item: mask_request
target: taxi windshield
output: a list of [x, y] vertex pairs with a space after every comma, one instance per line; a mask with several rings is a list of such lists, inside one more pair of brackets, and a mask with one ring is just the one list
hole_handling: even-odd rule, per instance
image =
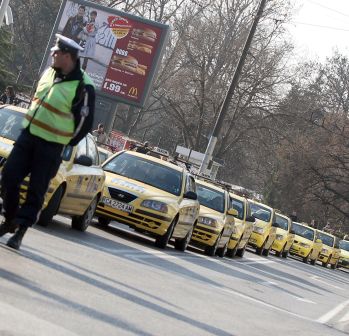
[[261, 205], [253, 203], [250, 203], [249, 205], [250, 209], [250, 213], [252, 216], [265, 222], [269, 222], [271, 218], [271, 210], [267, 208], [261, 206]]
[[292, 225], [292, 232], [296, 235], [300, 236], [309, 240], [314, 241], [314, 230], [310, 228], [304, 226], [293, 222]]
[[322, 240], [323, 244], [327, 245], [328, 246], [333, 247], [334, 245], [334, 237], [331, 236], [321, 232], [318, 232], [318, 236], [317, 238]]
[[275, 218], [275, 222], [273, 224], [274, 227], [277, 227], [287, 231], [288, 229], [288, 220], [285, 218], [276, 214]]
[[20, 133], [23, 128], [22, 123], [25, 114], [16, 111], [6, 107], [2, 107], [4, 108], [0, 108], [0, 136], [14, 141], [17, 140], [18, 137]]
[[212, 189], [208, 187], [201, 184], [197, 183], [197, 191], [199, 203], [202, 205], [219, 212], [224, 213], [225, 208], [224, 205], [224, 193], [219, 191], [219, 190]]
[[171, 168], [143, 158], [125, 153], [121, 153], [103, 166], [103, 169], [108, 172], [114, 173], [132, 179], [139, 181], [170, 193], [179, 196], [181, 192], [182, 180], [182, 176], [181, 172]]
[[349, 241], [345, 241], [343, 240], [339, 242], [339, 248], [344, 250], [349, 251]]
[[237, 218], [243, 220], [244, 212], [244, 203], [241, 201], [237, 199], [233, 198], [231, 198], [231, 204], [232, 208], [238, 211], [238, 213]]

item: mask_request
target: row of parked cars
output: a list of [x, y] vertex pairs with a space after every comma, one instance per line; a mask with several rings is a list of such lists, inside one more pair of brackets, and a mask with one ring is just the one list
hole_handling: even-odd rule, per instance
[[[66, 147], [63, 156], [63, 161], [56, 177], [52, 179], [38, 223], [44, 226], [49, 225], [54, 215], [58, 213], [68, 215], [72, 218], [72, 228], [85, 231], [95, 215], [100, 226], [105, 227], [112, 221], [125, 224], [140, 232], [153, 236], [157, 247], [165, 248], [172, 238], [176, 250], [185, 251], [189, 244], [196, 246], [210, 256], [243, 257], [247, 245], [255, 249], [257, 254], [268, 256], [272, 250], [277, 256], [285, 258], [290, 254], [300, 257], [304, 262], [314, 264], [319, 260], [323, 266], [335, 268], [339, 265], [345, 267], [349, 267], [349, 241], [340, 241], [329, 233], [317, 230], [303, 223], [292, 222], [290, 218], [279, 211], [265, 204], [238, 194], [229, 188], [228, 184], [214, 181], [202, 176], [195, 176], [189, 172], [185, 164], [177, 160], [171, 162], [158, 153], [151, 152], [143, 154], [132, 151], [122, 151], [111, 156], [102, 165], [93, 136], [89, 135], [75, 147]], [[6, 105], [0, 107], [0, 170], [5, 162], [20, 131], [25, 110], [15, 107]], [[28, 178], [21, 187], [21, 196], [24, 200], [28, 183]]]

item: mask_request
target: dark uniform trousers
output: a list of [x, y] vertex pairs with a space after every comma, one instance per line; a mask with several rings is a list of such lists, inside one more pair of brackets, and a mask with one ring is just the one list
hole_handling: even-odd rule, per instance
[[[21, 226], [29, 227], [36, 223], [44, 201], [44, 197], [49, 185], [50, 181], [56, 174], [62, 160], [62, 154], [64, 145], [47, 141], [31, 134], [27, 129], [24, 129], [15, 143], [13, 148], [3, 168], [1, 182], [1, 192], [3, 200], [4, 214], [7, 221], [12, 221]], [[28, 187], [26, 200], [18, 210], [20, 186], [24, 179], [30, 173], [30, 182]]]

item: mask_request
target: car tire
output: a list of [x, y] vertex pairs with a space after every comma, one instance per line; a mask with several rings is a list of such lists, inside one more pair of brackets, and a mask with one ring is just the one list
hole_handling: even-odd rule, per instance
[[283, 251], [282, 256], [282, 258], [287, 258], [289, 253], [288, 249], [287, 251]]
[[244, 255], [246, 248], [247, 244], [244, 245], [246, 246], [242, 247], [244, 248], [238, 249], [236, 254], [237, 256], [242, 258]]
[[328, 257], [328, 261], [326, 262], [322, 262], [322, 266], [325, 268], [327, 268], [329, 261], [332, 257], [331, 255]]
[[84, 232], [88, 227], [92, 220], [98, 203], [98, 196], [96, 196], [92, 201], [89, 206], [86, 210], [84, 214], [81, 216], [73, 216], [72, 219], [72, 228], [76, 230]]
[[258, 255], [262, 255], [262, 253], [263, 253], [266, 242], [267, 239], [266, 238], [261, 247], [257, 247], [256, 250], [256, 254]]
[[236, 243], [238, 244], [234, 247], [236, 248], [231, 249], [227, 249], [226, 256], [230, 258], [234, 258], [236, 256], [238, 248], [237, 250], [237, 248], [239, 243]]
[[112, 220], [102, 217], [98, 217], [98, 222], [99, 226], [107, 228], [111, 221]]
[[311, 265], [315, 265], [316, 263], [316, 259], [310, 259], [310, 263]]
[[207, 246], [204, 251], [206, 255], [210, 256], [214, 256], [216, 253], [217, 249], [221, 236], [222, 235], [219, 235], [216, 240], [214, 244], [211, 246]]
[[188, 231], [187, 235], [183, 238], [176, 238], [174, 243], [175, 249], [183, 252], [187, 249], [187, 245], [188, 246], [191, 239], [194, 228], [194, 226], [192, 226], [192, 228]]
[[227, 251], [228, 244], [229, 240], [223, 247], [219, 248], [217, 248], [216, 253], [220, 258], [223, 258], [225, 255]]
[[307, 256], [302, 258], [303, 263], [308, 263], [310, 255], [311, 255], [312, 251], [311, 250]]
[[270, 249], [264, 249], [262, 253], [264, 256], [268, 257], [270, 252], [271, 247], [268, 248]]
[[331, 264], [331, 269], [333, 269], [333, 270], [337, 268], [337, 266], [338, 262], [334, 264]]
[[45, 209], [43, 209], [41, 213], [38, 221], [37, 224], [41, 226], [46, 227], [52, 222], [53, 217], [57, 214], [64, 191], [64, 188], [61, 184], [56, 190], [49, 201], [48, 204]]
[[284, 250], [286, 246], [286, 244], [285, 244], [280, 251], [275, 251], [275, 255], [280, 258], [283, 254], [284, 252]]
[[178, 218], [176, 217], [172, 222], [168, 228], [166, 232], [163, 236], [160, 236], [155, 239], [155, 246], [159, 248], [164, 249], [166, 248], [169, 241], [171, 237], [175, 226], [177, 222]]

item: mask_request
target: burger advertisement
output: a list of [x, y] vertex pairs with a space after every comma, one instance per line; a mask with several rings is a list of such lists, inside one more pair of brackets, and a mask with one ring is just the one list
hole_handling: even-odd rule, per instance
[[111, 91], [116, 95], [125, 97], [130, 100], [139, 102], [152, 68], [154, 61], [154, 56], [156, 51], [159, 47], [159, 42], [162, 32], [161, 28], [140, 22], [116, 15], [107, 17], [110, 28], [115, 36], [117, 36], [117, 41], [110, 62], [103, 87], [103, 90], [107, 92]]
[[167, 40], [169, 32], [169, 26], [153, 21], [90, 2], [79, 0], [74, 1], [68, 0], [63, 0], [59, 14], [52, 32], [43, 63], [40, 69], [41, 72], [52, 63], [49, 51], [55, 40], [55, 33], [59, 33], [72, 39], [85, 49], [80, 54], [81, 66], [90, 76], [93, 80], [98, 94], [111, 98], [117, 102], [121, 102], [139, 107], [143, 107], [150, 92]]

